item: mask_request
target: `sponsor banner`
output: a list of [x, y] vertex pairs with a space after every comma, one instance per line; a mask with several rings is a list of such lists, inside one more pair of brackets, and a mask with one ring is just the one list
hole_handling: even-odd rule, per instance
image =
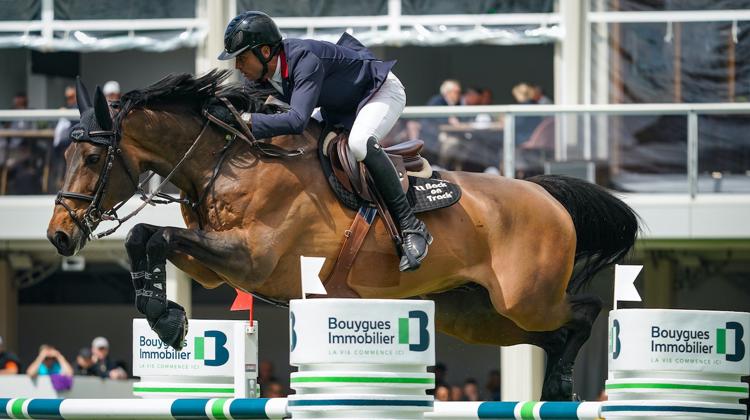
[[245, 360], [246, 355], [235, 354], [239, 351], [245, 351], [248, 345], [242, 341], [250, 339], [245, 332], [249, 324], [245, 321], [199, 320], [189, 320], [189, 330], [182, 351], [177, 351], [162, 342], [156, 333], [152, 331], [145, 319], [133, 319], [133, 376], [216, 376], [233, 377], [236, 360]]
[[741, 376], [750, 374], [750, 358], [748, 344], [750, 340], [750, 313], [734, 312], [646, 309], [623, 309], [609, 312], [609, 371], [680, 371], [725, 374], [729, 374]]
[[292, 365], [323, 363], [398, 364], [434, 365], [434, 305], [433, 301], [356, 299], [309, 299], [290, 301], [290, 361]]

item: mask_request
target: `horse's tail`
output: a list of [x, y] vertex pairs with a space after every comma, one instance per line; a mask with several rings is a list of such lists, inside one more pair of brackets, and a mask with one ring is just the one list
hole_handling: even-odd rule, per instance
[[633, 246], [639, 231], [639, 220], [637, 215], [628, 205], [599, 186], [577, 178], [555, 175], [539, 175], [527, 180], [541, 186], [565, 207], [573, 220], [577, 237], [576, 262], [582, 261], [582, 267], [575, 272], [568, 285], [568, 293], [575, 294], [592, 279], [594, 275], [604, 268], [623, 259]]

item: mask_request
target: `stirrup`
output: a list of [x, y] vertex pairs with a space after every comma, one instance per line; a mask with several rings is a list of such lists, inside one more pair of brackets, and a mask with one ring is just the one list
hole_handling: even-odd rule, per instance
[[421, 263], [427, 255], [429, 250], [429, 245], [431, 245], [433, 240], [432, 236], [426, 228], [424, 230], [412, 229], [406, 229], [402, 231], [402, 235], [404, 238], [409, 234], [415, 234], [421, 236], [425, 241], [425, 245], [424, 252], [418, 256], [413, 256], [411, 253], [407, 252], [406, 239], [402, 244], [402, 255], [399, 264], [399, 270], [402, 272], [408, 272], [417, 270], [421, 265]]
[[420, 236], [425, 239], [427, 245], [431, 245], [433, 241], [433, 238], [429, 231], [426, 228], [422, 230], [416, 229], [408, 229], [402, 230], [402, 234], [404, 235], [411, 234], [416, 234]]

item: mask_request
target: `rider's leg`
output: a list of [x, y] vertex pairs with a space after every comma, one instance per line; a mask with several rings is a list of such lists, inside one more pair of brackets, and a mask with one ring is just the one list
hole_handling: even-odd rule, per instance
[[399, 224], [404, 241], [402, 248], [402, 256], [399, 267], [400, 271], [411, 271], [417, 269], [427, 254], [429, 244], [432, 238], [423, 222], [416, 218], [402, 189], [399, 177], [392, 163], [378, 143], [391, 129], [399, 117], [405, 105], [406, 97], [403, 86], [393, 73], [389, 73], [388, 77], [377, 93], [362, 107], [355, 120], [349, 138], [349, 148], [357, 160], [363, 162], [367, 168], [389, 210]]

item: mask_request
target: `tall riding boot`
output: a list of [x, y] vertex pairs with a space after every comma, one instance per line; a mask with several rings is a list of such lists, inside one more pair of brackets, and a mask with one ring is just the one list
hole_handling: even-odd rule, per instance
[[428, 251], [428, 245], [432, 243], [432, 237], [423, 222], [416, 218], [403, 190], [397, 173], [393, 164], [373, 136], [367, 142], [367, 154], [363, 161], [387, 207], [399, 225], [403, 239], [402, 250], [402, 255], [399, 267], [400, 271], [412, 271], [419, 268]]

